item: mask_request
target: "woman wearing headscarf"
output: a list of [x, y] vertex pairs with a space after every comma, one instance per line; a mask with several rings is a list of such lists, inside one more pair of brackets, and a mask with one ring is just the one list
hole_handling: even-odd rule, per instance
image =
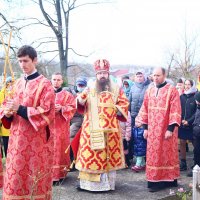
[[187, 170], [186, 153], [186, 141], [188, 140], [192, 141], [193, 137], [193, 129], [192, 125], [195, 117], [196, 108], [196, 104], [194, 96], [197, 91], [194, 81], [192, 80], [187, 79], [184, 83], [184, 93], [180, 96], [182, 113], [181, 124], [178, 134], [180, 141], [180, 156], [181, 160], [180, 167], [180, 171], [184, 171]]
[[127, 79], [123, 80], [123, 87], [122, 85], [123, 89], [123, 90], [127, 98], [129, 97], [130, 91], [133, 84], [133, 83], [130, 79]]

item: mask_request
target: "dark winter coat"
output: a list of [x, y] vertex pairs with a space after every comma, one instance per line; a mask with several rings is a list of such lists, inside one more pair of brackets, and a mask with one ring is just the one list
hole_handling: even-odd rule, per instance
[[194, 97], [195, 93], [191, 93], [193, 94], [182, 94], [180, 97], [181, 103], [182, 115], [181, 120], [186, 120], [188, 122], [189, 126], [184, 126], [182, 124], [180, 128], [188, 129], [192, 129], [192, 125], [194, 121], [195, 117], [196, 107], [196, 103]]
[[150, 83], [149, 79], [148, 79], [143, 83], [139, 83], [135, 82], [131, 88], [129, 96], [130, 107], [131, 117], [134, 118], [137, 116], [142, 105], [144, 99], [144, 95], [148, 87], [148, 86]]
[[132, 130], [133, 143], [134, 151], [134, 155], [137, 156], [146, 156], [146, 151], [147, 142], [146, 138], [145, 140], [143, 136], [144, 130], [145, 129], [141, 128], [134, 127]]
[[195, 119], [193, 123], [193, 135], [197, 137], [200, 137], [200, 107], [198, 107], [198, 109], [196, 111], [195, 115]]
[[[70, 122], [70, 138], [74, 138], [77, 132], [78, 132], [82, 125], [84, 116], [76, 111], [76, 112]], [[72, 91], [72, 94], [75, 96], [73, 97], [77, 97], [77, 93], [74, 91]]]

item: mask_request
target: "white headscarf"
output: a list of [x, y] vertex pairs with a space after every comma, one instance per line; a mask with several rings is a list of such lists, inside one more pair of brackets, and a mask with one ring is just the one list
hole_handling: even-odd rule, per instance
[[188, 95], [189, 94], [196, 93], [197, 91], [196, 85], [194, 80], [191, 81], [193, 81], [193, 85], [189, 90], [185, 91], [184, 90], [184, 94]]

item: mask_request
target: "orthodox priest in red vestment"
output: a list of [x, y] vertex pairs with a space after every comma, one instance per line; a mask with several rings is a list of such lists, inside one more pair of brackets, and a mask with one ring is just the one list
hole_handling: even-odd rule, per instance
[[30, 199], [45, 200], [50, 200], [52, 197], [52, 177], [53, 153], [53, 136], [49, 128], [50, 123], [54, 120], [55, 114], [55, 96], [53, 88], [50, 81], [36, 71], [37, 55], [35, 49], [30, 46], [25, 45], [20, 48], [17, 53], [19, 64], [25, 75], [25, 76], [17, 80], [14, 86], [13, 95], [5, 100], [5, 106], [3, 109], [4, 118], [11, 122], [10, 135], [6, 165], [6, 169], [3, 190], [3, 200], [26, 200]]
[[[65, 178], [67, 174], [67, 172], [70, 166], [70, 153], [69, 149], [70, 143], [70, 121], [74, 114], [76, 110], [76, 105], [74, 97], [72, 94], [62, 89], [62, 85], [63, 81], [62, 75], [59, 73], [54, 73], [51, 80], [55, 93], [56, 93], [55, 104], [55, 111], [54, 132], [54, 153], [53, 174], [53, 180], [55, 184]], [[65, 153], [66, 148], [67, 149], [69, 150]]]
[[164, 68], [158, 68], [154, 70], [153, 78], [154, 76], [154, 84], [151, 84], [146, 92], [143, 104], [136, 120], [144, 124], [145, 131], [144, 132], [144, 136], [147, 140], [146, 172], [146, 176], [148, 181], [148, 185], [150, 192], [155, 192], [165, 188], [173, 186], [177, 186], [177, 178], [179, 178], [180, 172], [179, 168], [178, 145], [178, 138], [177, 133], [181, 120], [181, 112], [180, 99], [179, 94], [175, 87], [166, 82], [165, 79], [166, 73]]
[[112, 82], [109, 78], [109, 69], [110, 65], [108, 61], [104, 59], [105, 60], [97, 60], [94, 65], [96, 73], [96, 81], [88, 85], [88, 86], [77, 98], [77, 108], [79, 113], [84, 113], [84, 118], [81, 132], [78, 152], [75, 166], [79, 171], [80, 185], [76, 188], [92, 191], [106, 191], [115, 189], [115, 185], [116, 171], [125, 167], [123, 150], [122, 137], [119, 127], [119, 120], [126, 121], [127, 117], [129, 103], [125, 95], [122, 90], [120, 90], [119, 86]]

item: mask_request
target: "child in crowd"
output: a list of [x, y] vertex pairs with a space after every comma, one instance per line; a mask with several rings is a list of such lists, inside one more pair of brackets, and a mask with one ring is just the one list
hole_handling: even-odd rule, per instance
[[135, 124], [135, 126], [132, 131], [133, 143], [134, 151], [134, 155], [136, 159], [136, 163], [132, 168], [133, 171], [138, 172], [143, 171], [145, 170], [146, 162], [145, 164], [146, 150], [147, 142], [144, 138], [143, 136], [144, 130], [141, 123], [140, 123], [136, 121]]
[[126, 167], [127, 168], [131, 165], [130, 161], [129, 150], [129, 142], [131, 138], [131, 116], [129, 111], [128, 113], [128, 117], [126, 122], [121, 122], [120, 120], [121, 133], [122, 131], [123, 144], [125, 157]]

